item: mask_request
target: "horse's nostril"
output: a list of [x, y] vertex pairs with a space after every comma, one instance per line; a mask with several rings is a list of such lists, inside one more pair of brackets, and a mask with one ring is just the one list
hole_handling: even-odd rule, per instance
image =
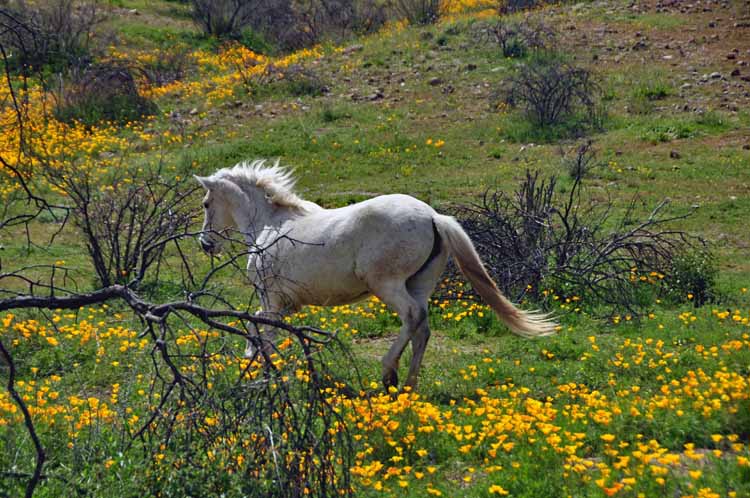
[[207, 252], [210, 252], [214, 245], [212, 242], [203, 240], [204, 239], [200, 239], [200, 244], [203, 250]]

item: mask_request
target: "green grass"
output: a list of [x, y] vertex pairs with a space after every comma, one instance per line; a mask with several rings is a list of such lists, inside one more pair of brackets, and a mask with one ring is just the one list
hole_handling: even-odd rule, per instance
[[[475, 201], [490, 185], [512, 193], [527, 168], [566, 177], [559, 155], [567, 129], [536, 130], [517, 115], [491, 110], [492, 92], [508, 75], [512, 65], [495, 45], [476, 42], [474, 21], [460, 19], [449, 26], [412, 27], [359, 40], [365, 48], [347, 55], [331, 53], [311, 67], [331, 89], [326, 95], [276, 86], [252, 95], [240, 92], [223, 102], [207, 103], [204, 96], [159, 98], [160, 115], [145, 126], [158, 135], [177, 126], [169, 116], [174, 110], [187, 120], [188, 140], [180, 144], [146, 145], [130, 134], [132, 164], [150, 168], [159, 161], [178, 166], [181, 173], [206, 174], [248, 158], [275, 157], [296, 168], [301, 196], [332, 208], [387, 193], [404, 191], [439, 207]], [[689, 304], [653, 303], [653, 319], [605, 321], [588, 314], [599, 307], [588, 302], [581, 313], [556, 310], [564, 329], [556, 337], [530, 342], [513, 336], [490, 314], [454, 320], [462, 305], [431, 309], [430, 320], [434, 333], [427, 350], [420, 383], [419, 396], [442, 411], [451, 411], [457, 424], [481, 426], [483, 416], [460, 412], [481, 401], [478, 389], [488, 391], [494, 399], [507, 400], [511, 385], [528, 389], [521, 399], [542, 402], [549, 397], [560, 415], [573, 400], [560, 395], [559, 386], [575, 382], [615, 400], [619, 391], [637, 386], [643, 399], [656, 400], [664, 386], [699, 369], [711, 375], [722, 370], [749, 377], [750, 350], [724, 354], [720, 346], [747, 333], [747, 328], [715, 317], [711, 310], [738, 309], [747, 316], [750, 275], [745, 228], [750, 205], [744, 190], [750, 153], [739, 146], [747, 141], [750, 114], [711, 110], [701, 115], [670, 110], [679, 99], [666, 68], [598, 67], [605, 79], [609, 118], [603, 131], [594, 135], [604, 167], [593, 171], [588, 184], [596, 199], [613, 199], [615, 213], [622, 211], [634, 195], [640, 195], [639, 211], [646, 216], [656, 203], [669, 196], [675, 214], [699, 205], [692, 216], [673, 224], [709, 239], [720, 271], [716, 281], [720, 301], [695, 310]], [[457, 440], [438, 434], [419, 440], [429, 452], [425, 461], [406, 451], [414, 468], [426, 473], [425, 464], [438, 469], [402, 491], [393, 479], [385, 484], [404, 497], [425, 496], [427, 482], [447, 496], [489, 497], [489, 485], [499, 484], [516, 496], [604, 496], [593, 480], [578, 482], [563, 476], [561, 457], [519, 438], [514, 452], [496, 459], [503, 471], [486, 472], [486, 447], [463, 453]], [[81, 345], [65, 338], [56, 349], [37, 334], [16, 349], [21, 380], [43, 382], [54, 374], [63, 378], [56, 388], [62, 396], [108, 398], [114, 382], [129, 388], [121, 405], [147, 411], [136, 391], [146, 385], [135, 377], [149, 372], [149, 349], [120, 351], [120, 341], [106, 338]], [[104, 424], [82, 431], [81, 442], [70, 449], [60, 426], [41, 429], [52, 463], [48, 471], [87, 485], [95, 496], [143, 494], [144, 486], [157, 486], [152, 469], [136, 450], [119, 455], [120, 429]], [[582, 458], [613, 465], [600, 436], [610, 432], [634, 447], [637, 433], [679, 453], [689, 441], [704, 449], [728, 448], [713, 441], [711, 435], [738, 433], [747, 441], [749, 409], [732, 416], [718, 412], [707, 419], [688, 409], [684, 416], [662, 411], [652, 420], [623, 414], [606, 426], [580, 422], [566, 424], [565, 430], [586, 433]], [[111, 20], [127, 48], [168, 47], [174, 43], [211, 50], [217, 47], [197, 34], [181, 3], [122, 1], [117, 5], [141, 10], [143, 15]], [[365, 385], [380, 380], [380, 358], [387, 350], [400, 324], [390, 313], [373, 306], [374, 319], [323, 311], [296, 321], [338, 330], [352, 350]], [[23, 230], [17, 227], [0, 233], [4, 268], [27, 261], [52, 262], [63, 259], [82, 290], [94, 285], [87, 256], [74, 229], [66, 231], [50, 247], [25, 246]], [[217, 493], [222, 486], [227, 495], [250, 494], [239, 479], [213, 463], [196, 475], [166, 466], [170, 486], [185, 495], [186, 482], [194, 495]], [[711, 460], [696, 485], [750, 494], [749, 473], [725, 458]], [[665, 33], [691, 25], [690, 18], [661, 14], [617, 14], [614, 22]], [[155, 301], [181, 298], [178, 260], [172, 255], [160, 281], [145, 281], [142, 291]], [[20, 427], [0, 428], [0, 444], [22, 455], [11, 463], [11, 452], [0, 452], [0, 468], [16, 464], [29, 468], [31, 446]], [[82, 310], [64, 323], [87, 321], [141, 330], [140, 323], [115, 308], [100, 313]], [[685, 472], [673, 472], [666, 489], [645, 477], [637, 490], [648, 496], [689, 494]], [[220, 277], [221, 289], [233, 303], [249, 303], [250, 290], [243, 278], [232, 273]], [[657, 361], [652, 344], [664, 341], [661, 351], [672, 355], [666, 365], [635, 364], [630, 344], [648, 344], [648, 358]], [[194, 243], [185, 249], [196, 272], [205, 273], [211, 264]], [[61, 496], [73, 492], [63, 482], [50, 479], [43, 483], [39, 496]], [[30, 227], [35, 237], [51, 235], [59, 226], [49, 217]], [[382, 460], [396, 455], [389, 444], [369, 434]], [[346, 360], [332, 367], [344, 378], [351, 378], [353, 365]], [[397, 416], [404, 438], [416, 415]], [[612, 21], [585, 7], [580, 20]], [[242, 351], [241, 340], [226, 339], [227, 351]], [[404, 380], [410, 351], [406, 350], [399, 374]], [[180, 458], [177, 448], [167, 447], [167, 460]], [[382, 496], [365, 486], [357, 496]], [[697, 320], [685, 322], [679, 314], [692, 312]], [[382, 87], [384, 99], [367, 98]], [[49, 316], [27, 314], [48, 324]], [[615, 364], [624, 353], [630, 365]]]

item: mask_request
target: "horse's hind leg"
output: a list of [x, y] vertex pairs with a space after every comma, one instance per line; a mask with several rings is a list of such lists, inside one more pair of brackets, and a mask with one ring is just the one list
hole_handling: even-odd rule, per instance
[[407, 378], [406, 385], [416, 388], [423, 358], [426, 347], [431, 334], [428, 317], [428, 303], [436, 285], [439, 280], [447, 262], [447, 254], [443, 250], [429, 264], [407, 280], [407, 289], [412, 298], [423, 308], [425, 318], [414, 331], [412, 338], [412, 357]]
[[402, 326], [398, 337], [382, 360], [383, 370], [382, 384], [387, 388], [398, 385], [398, 377], [397, 373], [399, 361], [404, 349], [416, 331], [426, 322], [427, 316], [425, 307], [416, 302], [407, 289], [404, 281], [382, 282], [372, 288], [372, 292], [388, 306], [398, 314], [402, 322]]

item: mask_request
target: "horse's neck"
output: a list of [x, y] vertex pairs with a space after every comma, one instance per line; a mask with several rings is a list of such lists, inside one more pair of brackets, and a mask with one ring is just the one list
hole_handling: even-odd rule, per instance
[[233, 212], [233, 217], [237, 228], [244, 236], [247, 243], [253, 243], [258, 232], [268, 225], [271, 220], [273, 212], [270, 205], [264, 202], [256, 204], [252, 204], [246, 196], [247, 201], [240, 205], [235, 205]]
[[263, 200], [262, 203], [240, 207], [236, 211], [234, 217], [238, 228], [245, 237], [248, 243], [253, 244], [262, 230], [269, 229], [280, 229], [286, 222], [299, 216], [299, 214], [292, 209], [283, 207], [275, 207]]

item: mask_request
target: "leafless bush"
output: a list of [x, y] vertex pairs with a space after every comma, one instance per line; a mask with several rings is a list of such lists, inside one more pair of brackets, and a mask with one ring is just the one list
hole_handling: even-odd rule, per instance
[[74, 202], [71, 212], [73, 222], [84, 234], [88, 252], [100, 285], [105, 287], [118, 283], [137, 288], [146, 276], [159, 280], [159, 264], [162, 260], [167, 240], [177, 240], [188, 231], [193, 213], [185, 201], [194, 190], [185, 176], [178, 176], [176, 180], [173, 174], [167, 174], [163, 165], [147, 169], [121, 164], [107, 179], [107, 188], [101, 191], [89, 174], [78, 172], [73, 168], [49, 169], [44, 173], [49, 182]]
[[294, 49], [312, 45], [316, 40], [317, 33], [309, 29], [303, 29], [301, 13], [292, 0], [190, 0], [193, 7], [193, 20], [206, 34], [221, 38], [230, 38], [239, 39], [245, 29], [250, 28], [261, 34], [277, 46], [284, 49]]
[[635, 198], [620, 216], [614, 216], [615, 209], [611, 201], [600, 203], [585, 195], [581, 176], [574, 177], [573, 184], [565, 195], [557, 192], [557, 178], [541, 179], [538, 173], [528, 172], [513, 196], [508, 196], [496, 190], [488, 190], [478, 204], [458, 206], [454, 213], [471, 236], [490, 272], [505, 292], [519, 300], [526, 298], [539, 302], [544, 302], [543, 292], [551, 286], [560, 294], [581, 297], [589, 306], [606, 305], [611, 313], [624, 310], [636, 314], [654, 301], [650, 298], [660, 291], [657, 281], [667, 275], [675, 257], [687, 250], [703, 247], [703, 242], [682, 231], [670, 228], [670, 224], [689, 215], [664, 215], [668, 201], [662, 201], [646, 216], [639, 220], [636, 214], [638, 204]]
[[146, 80], [151, 86], [162, 86], [183, 79], [187, 71], [189, 64], [189, 59], [188, 50], [184, 48], [176, 48], [162, 51], [157, 57], [150, 60], [142, 61], [138, 62], [135, 68]]
[[[318, 96], [327, 92], [328, 88], [318, 73], [311, 68], [296, 64], [285, 67], [278, 67], [272, 64], [265, 64], [257, 58], [256, 54], [245, 50], [241, 47], [237, 50], [228, 50], [226, 55], [229, 61], [233, 64], [245, 87], [252, 95], [259, 96], [269, 92], [273, 89], [281, 87], [292, 95], [297, 96], [307, 95], [312, 96]], [[257, 69], [263, 63], [262, 70]]]
[[248, 26], [252, 23], [256, 9], [261, 2], [254, 0], [191, 0], [193, 21], [207, 34], [218, 37], [237, 36], [241, 33], [242, 29]]
[[[366, 0], [354, 2], [347, 0], [306, 0], [294, 2], [294, 10], [300, 26], [296, 34], [307, 33], [317, 42], [325, 39], [342, 40], [354, 33], [369, 33], [377, 30], [386, 22], [388, 13], [383, 4], [377, 0]], [[290, 46], [290, 39], [285, 43]]]
[[439, 19], [440, 13], [440, 6], [441, 2], [438, 0], [392, 0], [392, 7], [396, 13], [401, 18], [406, 19], [412, 24], [430, 24], [435, 22]]
[[54, 0], [42, 2], [27, 2], [23, 0], [14, 0], [0, 6], [0, 40], [9, 50], [9, 60], [21, 67], [30, 66], [36, 67], [47, 64], [80, 65], [89, 61], [89, 55], [94, 27], [105, 19], [94, 1]]
[[541, 6], [545, 3], [545, 0], [500, 0], [498, 7], [498, 12], [501, 14], [507, 14], [525, 10], [529, 10]]
[[562, 165], [572, 179], [577, 180], [582, 180], [594, 169], [602, 165], [597, 160], [596, 150], [594, 149], [592, 140], [589, 139], [582, 142], [569, 150], [565, 150], [561, 144], [560, 149], [560, 153], [562, 160]]
[[603, 111], [601, 107], [600, 88], [592, 72], [588, 69], [570, 64], [554, 54], [543, 54], [521, 64], [515, 74], [507, 81], [499, 92], [505, 103], [513, 107], [521, 107], [527, 118], [533, 125], [542, 128], [548, 128], [561, 125], [569, 128], [572, 134], [579, 134], [588, 129], [602, 127]]
[[310, 46], [323, 40], [342, 40], [354, 33], [371, 32], [382, 26], [387, 20], [387, 11], [378, 0], [365, 0], [354, 2], [347, 0], [227, 0], [214, 1], [201, 0], [192, 0], [194, 20], [206, 34], [219, 37], [240, 39], [243, 30], [249, 28], [277, 47], [283, 50], [292, 50]]
[[122, 122], [137, 120], [156, 111], [155, 104], [139, 94], [132, 71], [128, 66], [120, 64], [102, 63], [75, 70], [57, 89], [58, 100], [55, 112], [57, 118], [63, 121], [77, 120], [89, 124], [95, 124], [103, 120]]
[[556, 38], [556, 32], [540, 18], [526, 17], [520, 20], [510, 20], [503, 18], [495, 22], [487, 24], [480, 24], [475, 31], [479, 38], [498, 45], [504, 56], [516, 58], [526, 56], [529, 50], [533, 51], [546, 50], [550, 49]]
[[[41, 258], [33, 263], [24, 257], [17, 261], [0, 260], [0, 312], [30, 310], [37, 316], [52, 310], [77, 310], [83, 306], [110, 305], [142, 325], [141, 337], [149, 342], [140, 357], [139, 370], [147, 381], [145, 416], [133, 418], [124, 408], [111, 432], [101, 438], [102, 427], [91, 426], [90, 437], [74, 458], [55, 440], [57, 433], [40, 433], [19, 388], [27, 351], [0, 335], [0, 375], [27, 433], [18, 435], [18, 441], [32, 441], [17, 451], [18, 469], [0, 470], [3, 490], [31, 498], [43, 483], [57, 482], [64, 495], [95, 494], [96, 483], [80, 481], [79, 468], [102, 465], [102, 455], [119, 452], [144, 469], [142, 488], [146, 495], [218, 495], [227, 491], [214, 465], [207, 459], [207, 453], [240, 449], [247, 465], [240, 466], [245, 494], [260, 496], [334, 496], [351, 494], [349, 475], [353, 452], [346, 426], [330, 399], [335, 380], [327, 366], [348, 358], [333, 334], [313, 328], [293, 326], [255, 313], [251, 286], [245, 303], [226, 297], [227, 279], [244, 277], [244, 261], [248, 253], [263, 250], [240, 241], [240, 252], [200, 273], [182, 246], [195, 243], [190, 223], [192, 210], [199, 206], [192, 187], [163, 168], [140, 175], [137, 167], [122, 169], [103, 183], [94, 179], [100, 172], [70, 168], [55, 170], [46, 161], [64, 162], [58, 157], [25, 156], [21, 149], [0, 154], [0, 172], [18, 186], [17, 195], [0, 211], [0, 234], [5, 240], [24, 230], [30, 245], [51, 246], [56, 239], [38, 241], [34, 228], [44, 214], [60, 222], [58, 231], [69, 230], [69, 240], [80, 238], [101, 283], [72, 275], [89, 276], [91, 269], [62, 268]], [[3, 65], [13, 119], [0, 122], [1, 131], [21, 134], [20, 148], [30, 124], [7, 64]], [[178, 291], [163, 303], [147, 299], [141, 283], [154, 279], [161, 282], [160, 265], [176, 265]], [[269, 343], [258, 331], [261, 326], [275, 327], [286, 333], [284, 344]], [[238, 341], [252, 341], [258, 353], [248, 360], [235, 356]], [[236, 375], [217, 374], [216, 361], [223, 356], [239, 366]], [[165, 452], [174, 458], [172, 465], [158, 466], [152, 456]], [[189, 345], [176, 340], [187, 331], [200, 339]], [[125, 393], [139, 382], [134, 375], [121, 386]], [[36, 162], [33, 169], [17, 160]], [[70, 215], [75, 223], [65, 223]]]

